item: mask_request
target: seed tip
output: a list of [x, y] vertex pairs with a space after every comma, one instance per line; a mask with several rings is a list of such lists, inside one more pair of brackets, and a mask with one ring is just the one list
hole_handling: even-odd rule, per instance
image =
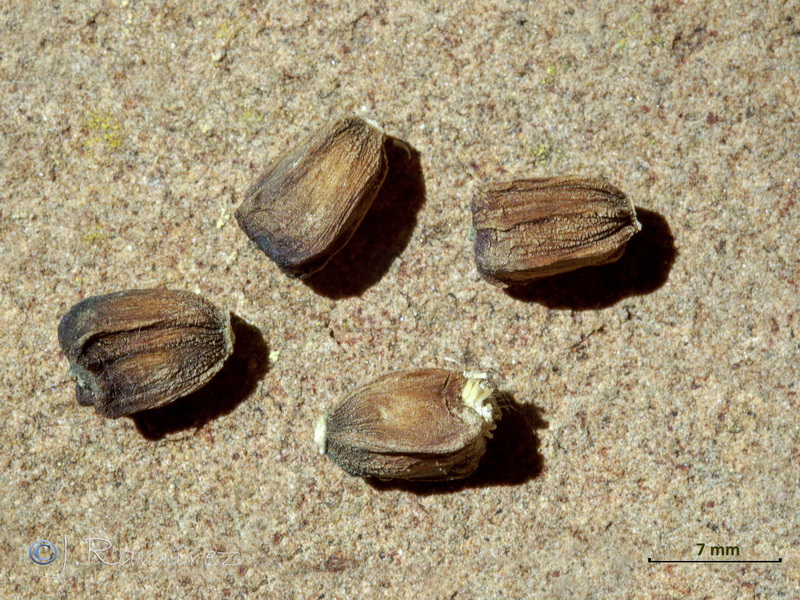
[[314, 440], [320, 450], [320, 453], [324, 455], [326, 452], [327, 424], [327, 413], [318, 419], [315, 426], [314, 436]]
[[383, 127], [376, 121], [371, 118], [364, 116], [359, 117], [370, 126], [371, 126], [383, 135], [385, 134]]
[[495, 413], [495, 408], [494, 404], [490, 399], [494, 392], [493, 387], [489, 384], [486, 373], [470, 372], [466, 371], [464, 375], [467, 381], [462, 391], [462, 399], [465, 404], [480, 415], [485, 422], [490, 424], [494, 421]]

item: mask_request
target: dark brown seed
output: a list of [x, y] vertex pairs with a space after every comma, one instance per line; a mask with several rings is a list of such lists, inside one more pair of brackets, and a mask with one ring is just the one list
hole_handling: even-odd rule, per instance
[[587, 266], [613, 262], [622, 255], [626, 243], [641, 227], [637, 220], [633, 204], [622, 192], [602, 179], [567, 176], [541, 179], [523, 180], [494, 184], [482, 189], [472, 199], [473, 224], [475, 231], [475, 260], [479, 273], [491, 283], [502, 286], [524, 284], [534, 280]]
[[388, 167], [384, 146], [385, 138], [383, 131], [373, 123], [358, 117], [351, 117], [339, 121], [310, 136], [298, 147], [266, 170], [247, 193], [245, 200], [236, 212], [237, 222], [250, 238], [285, 272], [294, 277], [303, 278], [323, 268], [330, 258], [348, 242], [371, 206], [385, 178]]
[[493, 392], [483, 376], [464, 374], [442, 369], [423, 369], [391, 373], [354, 390], [331, 413], [318, 420], [315, 439], [322, 451], [351, 475], [377, 477], [383, 479], [446, 480], [463, 478], [474, 472], [485, 449], [499, 411], [492, 397]]
[[77, 381], [76, 391], [77, 401], [82, 405], [92, 405], [101, 416], [115, 418], [163, 405], [197, 390], [209, 381], [222, 367], [233, 348], [233, 335], [228, 312], [219, 309], [192, 292], [157, 289], [145, 290], [131, 290], [87, 298], [71, 308], [62, 319], [58, 328], [59, 343], [70, 362], [70, 373]]

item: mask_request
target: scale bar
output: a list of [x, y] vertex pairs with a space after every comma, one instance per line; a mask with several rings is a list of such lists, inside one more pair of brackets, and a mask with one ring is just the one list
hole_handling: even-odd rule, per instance
[[782, 557], [775, 560], [654, 560], [648, 557], [648, 563], [782, 563]]

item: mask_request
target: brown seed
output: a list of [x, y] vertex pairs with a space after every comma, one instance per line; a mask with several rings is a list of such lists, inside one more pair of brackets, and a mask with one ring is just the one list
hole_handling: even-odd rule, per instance
[[626, 243], [641, 227], [637, 220], [633, 204], [622, 192], [602, 179], [566, 176], [540, 179], [521, 180], [491, 185], [479, 191], [472, 199], [473, 224], [475, 231], [475, 260], [479, 273], [491, 283], [502, 286], [524, 284], [536, 279], [592, 265], [598, 265], [615, 261], [622, 255]]
[[303, 278], [323, 268], [330, 258], [348, 242], [371, 206], [385, 178], [388, 167], [384, 146], [385, 134], [375, 123], [358, 117], [349, 117], [333, 124], [312, 135], [291, 152], [266, 170], [247, 193], [245, 200], [236, 212], [237, 222], [250, 238], [287, 274]]
[[59, 343], [70, 362], [70, 373], [77, 381], [76, 391], [77, 401], [82, 405], [92, 405], [101, 416], [115, 418], [163, 405], [197, 390], [209, 381], [222, 367], [233, 348], [233, 335], [228, 312], [219, 309], [192, 292], [157, 289], [144, 290], [131, 290], [87, 298], [71, 308], [62, 319], [58, 328]]
[[318, 420], [314, 439], [324, 453], [351, 475], [377, 477], [383, 479], [447, 480], [466, 477], [474, 472], [485, 450], [499, 412], [492, 396], [493, 392], [484, 376], [459, 373], [442, 369], [420, 369], [393, 373], [379, 378], [353, 391], [330, 413]]

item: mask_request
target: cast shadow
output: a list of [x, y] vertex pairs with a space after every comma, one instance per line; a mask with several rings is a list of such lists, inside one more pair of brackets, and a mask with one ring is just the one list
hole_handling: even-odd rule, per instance
[[386, 178], [372, 206], [353, 236], [343, 249], [334, 256], [322, 270], [302, 281], [317, 293], [332, 300], [361, 295], [384, 276], [393, 262], [404, 250], [411, 238], [417, 219], [417, 215], [425, 201], [426, 194], [419, 153], [404, 141], [389, 137], [385, 144], [388, 166]]
[[161, 407], [136, 413], [130, 417], [141, 435], [148, 440], [159, 440], [169, 434], [188, 429], [199, 429], [212, 420], [229, 413], [255, 391], [258, 382], [268, 370], [268, 347], [260, 331], [254, 326], [232, 314], [231, 323], [234, 335], [234, 350], [222, 368], [205, 386], [193, 393]]
[[649, 294], [664, 285], [677, 255], [673, 236], [666, 220], [659, 214], [649, 210], [636, 207], [637, 217], [643, 229], [631, 238], [622, 256], [617, 262], [600, 266], [585, 267], [575, 271], [541, 279], [524, 286], [509, 287], [505, 291], [510, 297], [526, 302], [537, 302], [549, 308], [581, 310], [607, 308], [629, 296]]
[[531, 404], [518, 403], [510, 393], [502, 392], [497, 395], [497, 399], [502, 409], [502, 418], [497, 422], [497, 426], [476, 471], [467, 478], [453, 481], [437, 482], [392, 480], [385, 482], [372, 477], [366, 480], [375, 490], [404, 490], [420, 495], [448, 494], [470, 488], [519, 485], [535, 478], [543, 471], [544, 461], [539, 451], [540, 442], [536, 434], [537, 430], [545, 429], [550, 425], [542, 416], [541, 410]]

